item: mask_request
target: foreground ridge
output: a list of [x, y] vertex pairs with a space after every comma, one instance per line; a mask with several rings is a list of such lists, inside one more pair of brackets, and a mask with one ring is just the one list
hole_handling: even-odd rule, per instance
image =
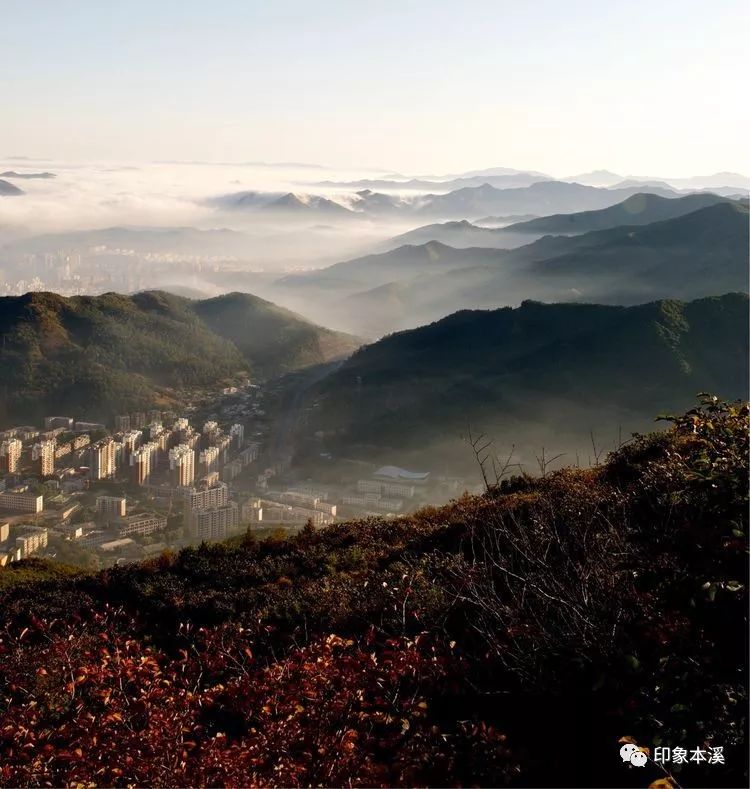
[[[704, 397], [698, 407], [672, 420], [670, 431], [635, 437], [596, 469], [566, 469], [541, 478], [519, 477], [499, 481], [484, 494], [393, 521], [373, 519], [336, 525], [285, 540], [243, 541], [184, 550], [143, 564], [114, 568], [95, 575], [54, 573], [44, 561], [23, 562], [0, 573], [5, 602], [0, 615], [0, 781], [3, 785], [130, 784], [165, 785], [634, 785], [663, 779], [708, 786], [741, 784], [745, 766], [743, 730], [747, 598], [748, 406]], [[721, 746], [726, 763], [670, 765], [668, 773], [651, 761], [636, 774], [618, 756], [622, 736], [647, 748]]]

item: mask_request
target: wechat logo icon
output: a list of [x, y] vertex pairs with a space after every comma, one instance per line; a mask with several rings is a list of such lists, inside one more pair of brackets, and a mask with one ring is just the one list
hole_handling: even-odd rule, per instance
[[648, 759], [647, 754], [636, 745], [632, 743], [624, 743], [620, 749], [620, 756], [623, 761], [637, 767], [642, 767], [647, 763]]

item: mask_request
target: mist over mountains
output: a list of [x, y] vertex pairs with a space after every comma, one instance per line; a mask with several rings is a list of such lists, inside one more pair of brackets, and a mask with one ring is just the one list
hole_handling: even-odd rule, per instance
[[[165, 288], [190, 297], [207, 297], [238, 290], [254, 293], [329, 327], [371, 337], [432, 321], [458, 309], [518, 305], [525, 298], [629, 304], [657, 298], [696, 298], [744, 288], [744, 214], [718, 211], [705, 217], [699, 210], [721, 204], [742, 205], [744, 177], [733, 173], [678, 179], [642, 178], [628, 184], [628, 177], [609, 171], [596, 171], [556, 180], [541, 172], [500, 167], [440, 175], [379, 174], [357, 179], [316, 167], [322, 178], [311, 183], [311, 169], [298, 165], [163, 163], [151, 165], [83, 166], [51, 162], [25, 162], [23, 171], [15, 161], [8, 172], [24, 178], [24, 191], [5, 181], [17, 199], [0, 203], [0, 288], [17, 296], [31, 289], [55, 290], [66, 295]], [[657, 234], [632, 229], [681, 218], [693, 213], [694, 218]], [[705, 225], [692, 249], [678, 241]]]
[[[438, 242], [402, 246], [392, 251], [349, 261], [316, 272], [280, 279], [273, 287], [279, 297], [328, 301], [330, 312], [338, 317], [340, 324], [372, 337], [394, 329], [413, 327], [460, 308], [488, 308], [502, 304], [518, 304], [525, 298], [631, 304], [658, 298], [693, 298], [747, 289], [748, 210], [743, 204], [715, 199], [714, 204], [674, 218], [645, 224], [623, 225], [571, 235], [545, 236], [513, 249], [468, 247], [461, 250]], [[569, 228], [608, 222], [605, 216], [570, 221]], [[696, 205], [691, 199], [680, 207], [688, 210]], [[488, 231], [502, 236], [504, 231]]]
[[464, 220], [420, 227], [389, 240], [384, 246], [393, 248], [406, 244], [417, 244], [436, 241], [458, 248], [472, 247], [511, 248], [525, 244], [543, 235], [573, 235], [595, 230], [613, 228], [619, 225], [637, 225], [677, 217], [703, 207], [730, 200], [713, 194], [695, 194], [674, 198], [668, 198], [650, 193], [638, 193], [611, 207], [592, 211], [559, 214], [511, 223], [502, 228], [490, 228], [482, 227]]

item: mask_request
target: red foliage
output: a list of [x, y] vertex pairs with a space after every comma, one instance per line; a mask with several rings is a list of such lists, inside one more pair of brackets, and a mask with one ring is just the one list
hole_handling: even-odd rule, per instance
[[467, 724], [447, 732], [432, 715], [426, 699], [460, 670], [460, 662], [447, 647], [423, 635], [413, 640], [380, 638], [372, 631], [358, 642], [331, 635], [294, 650], [276, 662], [261, 666], [252, 656], [253, 635], [235, 625], [195, 631], [183, 628], [188, 647], [172, 657], [126, 635], [132, 625], [122, 613], [94, 614], [90, 623], [76, 626], [37, 623], [36, 629], [4, 634], [1, 644], [5, 691], [0, 726], [0, 781], [5, 785], [65, 785], [90, 782], [100, 785], [200, 785], [419, 784], [444, 782], [445, 775], [460, 776], [468, 754], [482, 752], [482, 760], [499, 772], [510, 768], [504, 736], [483, 724]]

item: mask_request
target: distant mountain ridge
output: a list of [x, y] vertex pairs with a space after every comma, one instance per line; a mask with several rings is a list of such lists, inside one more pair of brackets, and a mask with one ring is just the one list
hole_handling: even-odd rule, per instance
[[0, 179], [0, 196], [16, 196], [23, 195], [24, 191], [17, 187], [13, 184], [3, 179]]
[[57, 177], [56, 174], [46, 171], [42, 172], [20, 173], [13, 171], [8, 171], [0, 173], [0, 178], [31, 179], [29, 180], [38, 179], [51, 179]]
[[[457, 249], [437, 242], [398, 248], [386, 253], [361, 258], [277, 282], [278, 294], [303, 292], [331, 298], [330, 312], [339, 318], [337, 325], [372, 337], [397, 329], [412, 328], [461, 308], [490, 308], [534, 298], [549, 301], [593, 301], [614, 304], [635, 304], [659, 298], [691, 299], [748, 289], [748, 208], [733, 201], [720, 201], [689, 213], [651, 224], [618, 226], [569, 236], [544, 236], [516, 249], [476, 248]], [[692, 199], [680, 207], [694, 206]]]
[[[328, 214], [335, 212], [340, 216], [374, 214], [388, 216], [427, 216], [450, 219], [471, 219], [493, 215], [531, 214], [537, 216], [555, 213], [571, 213], [608, 207], [644, 190], [637, 186], [615, 189], [605, 189], [582, 184], [551, 180], [536, 181], [526, 186], [499, 189], [481, 178], [478, 185], [465, 186], [449, 191], [405, 196], [374, 191], [366, 187], [351, 194], [328, 198], [319, 195], [246, 191], [226, 194], [209, 199], [208, 204], [216, 208], [226, 210], [267, 210], [275, 205], [280, 212], [292, 210], [296, 214], [303, 209]], [[664, 197], [678, 197], [679, 193], [672, 189], [655, 187], [649, 191]]]
[[481, 227], [466, 220], [432, 224], [420, 227], [395, 237], [384, 244], [385, 248], [392, 249], [405, 244], [421, 244], [430, 241], [437, 241], [456, 248], [481, 247], [508, 249], [524, 245], [543, 235], [574, 235], [596, 230], [613, 228], [622, 225], [646, 224], [687, 214], [695, 210], [722, 202], [729, 202], [730, 199], [708, 193], [697, 193], [681, 197], [667, 198], [648, 193], [638, 193], [613, 206], [592, 211], [558, 214], [516, 222], [501, 228], [489, 228]]
[[592, 211], [547, 216], [508, 226], [502, 230], [509, 233], [523, 233], [563, 235], [576, 234], [597, 230], [614, 228], [618, 226], [644, 225], [653, 222], [679, 217], [699, 209], [720, 203], [729, 202], [728, 198], [708, 193], [696, 193], [679, 197], [669, 198], [650, 192], [639, 192], [612, 206]]
[[327, 188], [333, 187], [352, 189], [391, 190], [433, 191], [438, 190], [447, 192], [466, 187], [475, 187], [487, 184], [497, 188], [509, 188], [524, 187], [543, 180], [550, 180], [547, 175], [518, 172], [512, 174], [492, 175], [480, 174], [453, 178], [446, 180], [435, 180], [414, 178], [406, 180], [380, 179], [362, 179], [354, 181], [326, 181], [318, 182], [312, 185]]
[[[488, 185], [459, 189], [444, 195], [426, 195], [421, 198], [416, 207], [418, 213], [449, 216], [459, 216], [463, 218], [499, 214], [533, 213], [538, 215], [556, 213], [571, 213], [609, 207], [643, 190], [636, 187], [617, 189], [603, 189], [581, 184], [558, 181], [538, 181], [527, 187], [507, 189], [497, 189]], [[665, 197], [676, 197], [677, 193], [672, 190], [655, 189], [650, 191]]]

